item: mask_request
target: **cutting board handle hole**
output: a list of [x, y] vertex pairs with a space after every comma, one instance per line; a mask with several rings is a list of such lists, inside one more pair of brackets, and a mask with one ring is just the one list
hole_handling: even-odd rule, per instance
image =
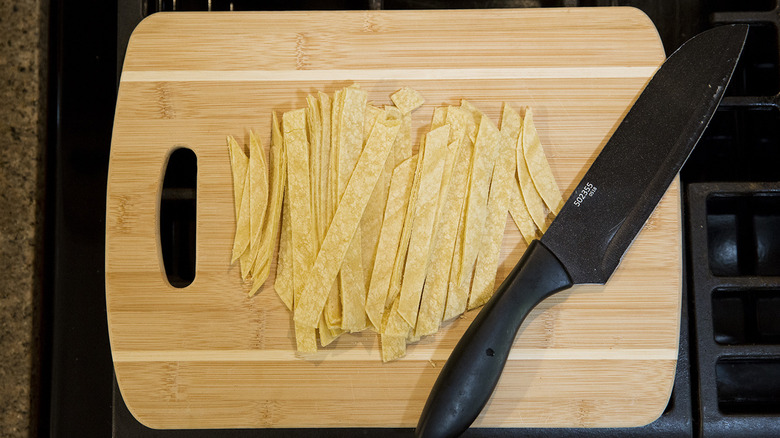
[[197, 174], [197, 157], [191, 149], [185, 147], [181, 147], [174, 150], [170, 155], [164, 173], [159, 212], [160, 241], [165, 272], [168, 282], [174, 287], [183, 288], [191, 284], [195, 276], [196, 248], [195, 250], [196, 234]]

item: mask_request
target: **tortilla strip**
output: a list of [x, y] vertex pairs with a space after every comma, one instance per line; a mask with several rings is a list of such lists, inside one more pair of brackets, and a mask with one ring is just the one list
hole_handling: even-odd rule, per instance
[[[402, 326], [406, 323], [397, 312], [398, 302], [396, 298], [393, 302], [389, 310], [383, 318], [382, 329], [380, 336], [383, 362], [389, 362], [403, 357], [406, 353], [408, 327], [404, 333], [404, 330], [395, 326]], [[403, 333], [399, 335], [390, 334], [386, 331], [389, 326], [391, 331], [399, 331]]]
[[469, 171], [473, 146], [470, 141], [464, 137], [457, 159], [451, 175], [444, 205], [440, 215], [438, 229], [432, 250], [417, 322], [415, 329], [415, 336], [424, 336], [435, 333], [438, 329], [443, 318], [447, 298], [448, 284], [453, 263], [453, 257], [459, 224], [463, 215], [468, 185]]
[[381, 227], [380, 237], [377, 248], [377, 253], [382, 255], [376, 262], [373, 267], [366, 304], [366, 313], [375, 328], [380, 329], [391, 279], [393, 266], [399, 246], [403, 223], [413, 183], [414, 171], [416, 167], [416, 155], [398, 165], [392, 174], [387, 202]]
[[[517, 155], [513, 150], [513, 154], [514, 167], [512, 174], [509, 178], [509, 210], [514, 222], [528, 244], [537, 237], [537, 228], [529, 213], [522, 195], [519, 182], [517, 175]], [[511, 107], [508, 103], [504, 103], [501, 122], [500, 131], [507, 136], [513, 145], [517, 145], [522, 131], [523, 120], [519, 113]]]
[[270, 152], [271, 172], [270, 199], [264, 229], [261, 237], [259, 253], [256, 263], [256, 272], [253, 279], [253, 284], [248, 296], [253, 296], [259, 289], [268, 277], [270, 270], [271, 261], [274, 250], [274, 244], [279, 233], [279, 228], [283, 203], [284, 189], [286, 185], [286, 171], [287, 166], [282, 134], [279, 129], [276, 113], [273, 113], [271, 147]]
[[254, 279], [259, 270], [260, 266], [256, 261], [260, 256], [260, 244], [265, 223], [266, 211], [268, 207], [269, 187], [268, 169], [265, 158], [265, 151], [261, 144], [259, 137], [250, 129], [250, 154], [249, 159], [250, 185], [250, 226], [252, 234], [251, 247], [251, 275]]
[[[365, 276], [366, 290], [369, 287], [377, 250], [382, 225], [383, 215], [387, 202], [390, 183], [394, 167], [394, 159], [387, 159], [378, 182], [375, 186], [370, 198], [362, 219], [360, 227], [361, 233], [362, 260]], [[386, 114], [384, 110], [378, 110], [372, 121], [374, 124], [378, 120], [386, 120]]]
[[474, 149], [466, 208], [465, 225], [463, 238], [462, 257], [457, 281], [462, 285], [470, 277], [477, 257], [487, 214], [487, 199], [498, 148], [501, 138], [499, 131], [488, 117], [483, 116], [481, 119]]
[[410, 244], [401, 288], [398, 312], [412, 328], [416, 325], [418, 311], [429, 258], [442, 182], [442, 176], [446, 161], [447, 141], [449, 137], [450, 129], [448, 124], [427, 133], [426, 138], [423, 165], [410, 238]]
[[293, 311], [293, 278], [292, 239], [292, 231], [290, 214], [289, 195], [287, 185], [284, 186], [283, 205], [281, 217], [281, 229], [279, 247], [277, 259], [277, 267], [274, 288], [282, 301], [286, 305], [289, 310]]
[[306, 275], [306, 282], [302, 292], [300, 301], [296, 306], [294, 321], [308, 327], [316, 327], [330, 290], [330, 286], [334, 283], [336, 276], [358, 227], [361, 217], [372, 191], [366, 189], [375, 185], [379, 177], [379, 173], [384, 165], [400, 126], [397, 121], [387, 121], [376, 125], [356, 166], [353, 175], [346, 188], [313, 266]]
[[[356, 86], [352, 86], [344, 89], [339, 132], [339, 151], [338, 194], [342, 196], [362, 151], [363, 139], [364, 120], [367, 102], [367, 93]], [[363, 330], [366, 326], [367, 320], [365, 313], [366, 288], [364, 271], [362, 261], [362, 241], [360, 227], [354, 236], [341, 266], [340, 281], [342, 312], [341, 329], [352, 332]]]
[[515, 170], [509, 186], [510, 198], [509, 211], [514, 222], [527, 244], [530, 244], [533, 240], [541, 237], [537, 227], [532, 218], [527, 208], [522, 194], [517, 176], [516, 170]]
[[442, 126], [446, 123], [447, 116], [447, 112], [448, 108], [446, 107], [436, 107], [433, 113], [430, 131], [432, 131]]
[[309, 142], [309, 168], [311, 209], [317, 235], [317, 247], [319, 246], [320, 226], [319, 214], [320, 184], [319, 185], [321, 164], [320, 160], [322, 152], [322, 124], [320, 104], [318, 99], [312, 95], [307, 95], [306, 119], [307, 123], [307, 131]]
[[305, 128], [306, 122], [304, 108], [284, 113], [283, 118], [284, 143], [286, 151], [288, 167], [288, 190], [292, 236], [293, 280], [294, 307], [297, 308], [299, 299], [305, 280], [305, 275], [313, 263], [316, 251], [316, 236], [311, 208], [308, 154], [309, 150], [307, 141]]
[[487, 217], [475, 269], [468, 305], [468, 309], [473, 309], [482, 305], [492, 296], [495, 284], [501, 246], [507, 222], [507, 217], [510, 198], [509, 186], [515, 170], [515, 159], [514, 146], [508, 136], [502, 133], [499, 150], [494, 168], [487, 208]]
[[318, 220], [318, 232], [319, 244], [321, 245], [334, 211], [328, 209], [328, 187], [330, 163], [331, 145], [331, 99], [326, 93], [318, 92], [320, 113], [321, 131], [321, 139], [319, 163], [319, 180], [317, 183], [319, 186], [319, 196], [316, 201], [316, 216]]
[[312, 328], [296, 323], [294, 325], [296, 341], [296, 348], [298, 353], [308, 354], [309, 353], [316, 353], [317, 349], [316, 336], [316, 330]]
[[[331, 146], [329, 160], [328, 189], [327, 196], [327, 204], [326, 208], [329, 220], [328, 227], [332, 221], [337, 206], [340, 195], [338, 187], [339, 175], [338, 170], [340, 141], [339, 140], [341, 114], [344, 100], [344, 89], [335, 91], [332, 103], [331, 120]], [[341, 294], [339, 282], [334, 282], [328, 296], [324, 314], [328, 327], [332, 330], [341, 330], [342, 313]]]
[[234, 203], [235, 217], [237, 226], [232, 249], [231, 260], [231, 264], [235, 262], [248, 247], [250, 234], [247, 227], [239, 227], [238, 225], [241, 220], [241, 206], [243, 199], [244, 186], [248, 167], [249, 159], [243, 149], [238, 143], [233, 136], [228, 136], [227, 141], [231, 163], [234, 199]]
[[537, 131], [533, 122], [533, 113], [531, 108], [527, 108], [523, 124], [523, 150], [528, 168], [535, 187], [540, 196], [553, 214], [557, 214], [563, 206], [564, 201], [556, 183], [546, 156], [542, 147]]
[[460, 108], [472, 115], [471, 119], [466, 119], [467, 125], [466, 130], [466, 134], [474, 144], [476, 142], [476, 138], [481, 120], [483, 116], [482, 112], [472, 104], [465, 100], [461, 100]]
[[249, 166], [247, 166], [247, 171], [244, 180], [244, 187], [242, 193], [242, 200], [240, 208], [240, 216], [238, 221], [236, 234], [241, 233], [239, 243], [243, 248], [239, 256], [239, 260], [241, 277], [245, 280], [251, 278], [251, 273], [252, 263], [250, 247], [251, 247], [250, 206], [251, 201], [250, 184], [250, 175]]
[[532, 180], [526, 160], [523, 144], [525, 133], [522, 129], [516, 145], [517, 175], [523, 199], [532, 219], [541, 232], [545, 231], [547, 227], [547, 217], [548, 211]]

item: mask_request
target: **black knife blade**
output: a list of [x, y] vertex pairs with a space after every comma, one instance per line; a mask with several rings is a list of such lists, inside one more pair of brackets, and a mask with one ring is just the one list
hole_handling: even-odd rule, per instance
[[526, 316], [541, 301], [553, 293], [580, 283], [605, 283], [620, 263], [623, 255], [641, 229], [700, 138], [721, 100], [741, 53], [748, 30], [747, 25], [730, 25], [706, 31], [689, 40], [670, 56], [654, 75], [596, 159], [541, 240], [532, 242], [521, 259], [466, 331], [443, 368], [427, 400], [415, 432], [417, 437], [450, 437], [459, 435], [468, 428], [488, 401], [498, 381], [517, 333]]

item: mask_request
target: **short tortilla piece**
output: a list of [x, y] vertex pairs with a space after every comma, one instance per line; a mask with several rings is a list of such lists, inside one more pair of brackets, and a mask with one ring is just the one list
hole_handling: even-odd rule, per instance
[[468, 180], [471, 157], [473, 146], [469, 140], [464, 139], [451, 175], [445, 203], [446, 208], [441, 211], [437, 233], [435, 238], [427, 273], [415, 332], [415, 336], [424, 336], [436, 333], [443, 319], [451, 270], [453, 266], [453, 257], [459, 224], [463, 215], [468, 185]]
[[417, 91], [408, 87], [404, 87], [390, 96], [391, 99], [403, 114], [408, 114], [422, 105], [425, 101], [422, 95]]
[[548, 225], [546, 220], [548, 212], [544, 202], [533, 183], [526, 161], [523, 144], [525, 134], [522, 130], [516, 146], [517, 175], [523, 199], [530, 215], [538, 228], [544, 233]]
[[249, 296], [255, 295], [269, 275], [271, 262], [280, 225], [284, 191], [286, 184], [286, 173], [287, 169], [286, 156], [283, 143], [283, 138], [279, 128], [276, 113], [273, 113], [271, 146], [270, 151], [271, 178], [269, 203], [263, 232], [261, 237], [259, 255], [256, 261], [256, 272], [253, 279], [253, 285], [249, 292]]
[[487, 215], [487, 199], [498, 148], [501, 141], [501, 136], [497, 128], [488, 117], [484, 116], [481, 119], [474, 150], [470, 175], [469, 190], [466, 203], [466, 211], [462, 250], [462, 257], [457, 281], [462, 284], [470, 277], [478, 254]]
[[239, 228], [238, 224], [241, 220], [241, 206], [243, 198], [244, 185], [248, 167], [249, 159], [243, 149], [238, 143], [233, 136], [228, 136], [227, 141], [231, 163], [234, 199], [234, 205], [236, 224], [236, 232], [233, 245], [231, 257], [231, 264], [238, 260], [241, 255], [247, 248], [249, 241], [249, 229], [243, 226]]
[[523, 149], [526, 161], [533, 183], [542, 199], [553, 214], [557, 214], [563, 206], [564, 201], [554, 178], [548, 161], [541, 144], [537, 131], [533, 122], [533, 113], [531, 108], [527, 108], [523, 124]]
[[316, 254], [317, 239], [311, 209], [311, 196], [309, 174], [309, 149], [306, 137], [306, 117], [304, 109], [300, 109], [283, 113], [284, 146], [286, 150], [288, 169], [288, 190], [292, 236], [293, 280], [294, 302], [296, 307], [302, 288], [305, 283], [305, 275], [313, 264]]
[[381, 254], [374, 265], [372, 271], [366, 304], [366, 313], [375, 328], [380, 330], [391, 278], [393, 265], [399, 246], [403, 223], [411, 192], [416, 164], [416, 155], [397, 165], [392, 174], [386, 206], [381, 227], [380, 237], [377, 248], [377, 254]]
[[429, 132], [426, 136], [425, 153], [413, 220], [410, 242], [401, 288], [398, 312], [412, 328], [416, 325], [417, 317], [434, 231], [444, 168], [446, 160], [447, 143], [450, 129], [448, 124]]
[[487, 216], [473, 278], [468, 304], [468, 309], [473, 309], [482, 305], [493, 295], [499, 261], [499, 255], [507, 222], [507, 217], [510, 198], [510, 192], [509, 187], [515, 171], [515, 160], [514, 145], [506, 134], [502, 133], [492, 179], [487, 208]]
[[313, 266], [306, 275], [306, 280], [300, 301], [296, 306], [294, 321], [307, 327], [316, 327], [327, 298], [350, 244], [357, 230], [362, 215], [371, 193], [366, 187], [373, 188], [379, 178], [379, 174], [389, 153], [400, 126], [397, 121], [388, 121], [376, 125], [357, 164], [353, 175], [346, 188]]

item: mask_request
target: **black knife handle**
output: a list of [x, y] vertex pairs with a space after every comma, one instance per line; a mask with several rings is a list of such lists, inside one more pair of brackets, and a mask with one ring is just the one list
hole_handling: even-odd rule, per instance
[[572, 283], [564, 267], [552, 253], [536, 239], [530, 245], [518, 263], [477, 316], [465, 333], [446, 362], [428, 398], [415, 431], [416, 437], [455, 437], [464, 432], [477, 417], [489, 399], [498, 381], [519, 328], [526, 317], [537, 304], [553, 293], [571, 287]]

